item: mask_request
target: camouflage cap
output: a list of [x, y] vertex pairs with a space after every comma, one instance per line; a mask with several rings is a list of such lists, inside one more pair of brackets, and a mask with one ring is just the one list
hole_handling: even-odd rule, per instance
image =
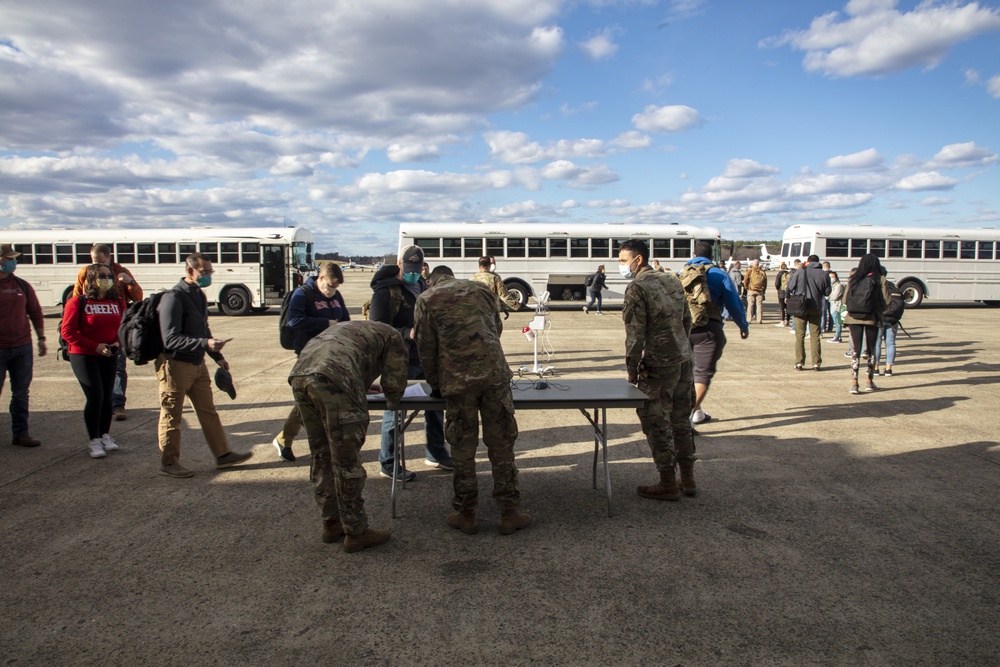
[[401, 254], [402, 264], [402, 269], [403, 273], [421, 273], [424, 261], [424, 253], [420, 247], [413, 245], [404, 249]]

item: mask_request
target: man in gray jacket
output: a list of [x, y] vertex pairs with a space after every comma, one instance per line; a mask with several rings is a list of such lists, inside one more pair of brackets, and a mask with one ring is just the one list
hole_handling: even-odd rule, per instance
[[803, 317], [794, 317], [795, 337], [796, 370], [803, 370], [805, 361], [805, 351], [804, 347], [806, 325], [809, 324], [812, 368], [817, 371], [821, 370], [822, 361], [821, 346], [821, 327], [823, 299], [831, 294], [831, 285], [829, 275], [823, 270], [817, 255], [810, 255], [801, 270], [796, 271], [788, 281], [788, 295], [799, 294], [807, 296], [807, 308]]
[[208, 325], [207, 300], [201, 288], [210, 286], [213, 272], [211, 261], [198, 252], [186, 257], [186, 276], [160, 299], [157, 310], [164, 349], [155, 362], [161, 405], [158, 432], [161, 461], [160, 475], [180, 478], [191, 477], [195, 473], [180, 465], [180, 429], [185, 396], [190, 398], [209, 448], [215, 456], [217, 468], [226, 468], [243, 462], [252, 457], [252, 452], [240, 453], [232, 452], [215, 406], [209, 373], [204, 358], [207, 352], [223, 369], [229, 370], [229, 364], [220, 352], [227, 341], [213, 338]]

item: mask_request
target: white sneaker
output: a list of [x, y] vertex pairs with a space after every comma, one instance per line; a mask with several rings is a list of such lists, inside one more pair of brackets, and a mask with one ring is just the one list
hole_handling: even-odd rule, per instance
[[596, 314], [599, 315], [603, 316], [604, 314], [603, 312], [598, 310], [597, 312], [596, 310]]
[[691, 416], [691, 421], [693, 425], [700, 424], [711, 420], [711, 417], [701, 409], [697, 409]]
[[119, 446], [110, 435], [106, 433], [101, 438], [102, 446], [105, 451], [117, 451], [121, 448]]
[[102, 458], [107, 455], [102, 442], [101, 438], [93, 438], [88, 445], [89, 454], [91, 458]]
[[589, 309], [587, 306], [583, 306], [583, 308], [582, 309], [585, 314], [589, 314]]

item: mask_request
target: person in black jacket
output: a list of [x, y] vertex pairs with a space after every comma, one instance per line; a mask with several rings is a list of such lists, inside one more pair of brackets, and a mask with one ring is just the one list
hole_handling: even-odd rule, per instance
[[[295, 332], [293, 346], [297, 357], [302, 350], [310, 340], [330, 327], [350, 320], [350, 316], [343, 298], [338, 289], [345, 279], [340, 265], [329, 262], [321, 266], [317, 276], [308, 278], [305, 283], [294, 291], [289, 302], [287, 325]], [[279, 457], [284, 461], [293, 462], [297, 460], [291, 447], [294, 439], [301, 429], [302, 423], [297, 408], [293, 406], [281, 431], [272, 442], [278, 450]]]
[[202, 288], [211, 285], [213, 271], [211, 261], [198, 252], [186, 257], [186, 276], [161, 298], [157, 310], [164, 349], [155, 362], [161, 405], [158, 432], [161, 461], [160, 474], [178, 478], [191, 477], [195, 473], [180, 465], [180, 430], [185, 395], [190, 398], [209, 447], [216, 458], [216, 468], [226, 468], [243, 462], [252, 457], [252, 452], [240, 453], [232, 452], [215, 406], [209, 373], [204, 358], [207, 352], [224, 370], [230, 368], [221, 351], [227, 341], [214, 338], [209, 330], [207, 303]]
[[588, 286], [588, 302], [583, 308], [583, 312], [587, 315], [596, 300], [597, 306], [596, 315], [604, 315], [601, 310], [602, 304], [602, 290], [606, 289], [605, 280], [606, 282], [605, 265], [600, 265], [595, 273], [591, 277]]
[[[376, 272], [371, 282], [373, 292], [369, 313], [370, 320], [389, 324], [398, 330], [407, 346], [409, 356], [408, 367], [408, 379], [424, 379], [425, 375], [419, 358], [413, 332], [415, 299], [428, 288], [421, 274], [424, 258], [423, 251], [417, 246], [409, 246], [403, 250], [397, 265], [384, 267]], [[442, 411], [424, 411], [426, 442], [427, 440], [425, 464], [431, 467], [449, 471], [453, 469], [452, 459], [445, 443]], [[394, 440], [395, 412], [387, 411], [383, 414], [381, 447], [379, 458], [382, 476], [391, 478], [394, 460]], [[405, 481], [412, 481], [416, 474], [400, 467], [400, 473]]]

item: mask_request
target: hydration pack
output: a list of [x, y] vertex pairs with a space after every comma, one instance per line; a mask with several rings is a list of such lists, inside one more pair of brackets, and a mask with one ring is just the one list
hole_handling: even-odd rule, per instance
[[706, 274], [714, 266], [709, 263], [700, 263], [698, 264], [686, 264], [681, 274], [680, 279], [686, 295], [692, 318], [692, 327], [698, 327], [706, 325], [709, 320], [708, 306], [712, 302]]

